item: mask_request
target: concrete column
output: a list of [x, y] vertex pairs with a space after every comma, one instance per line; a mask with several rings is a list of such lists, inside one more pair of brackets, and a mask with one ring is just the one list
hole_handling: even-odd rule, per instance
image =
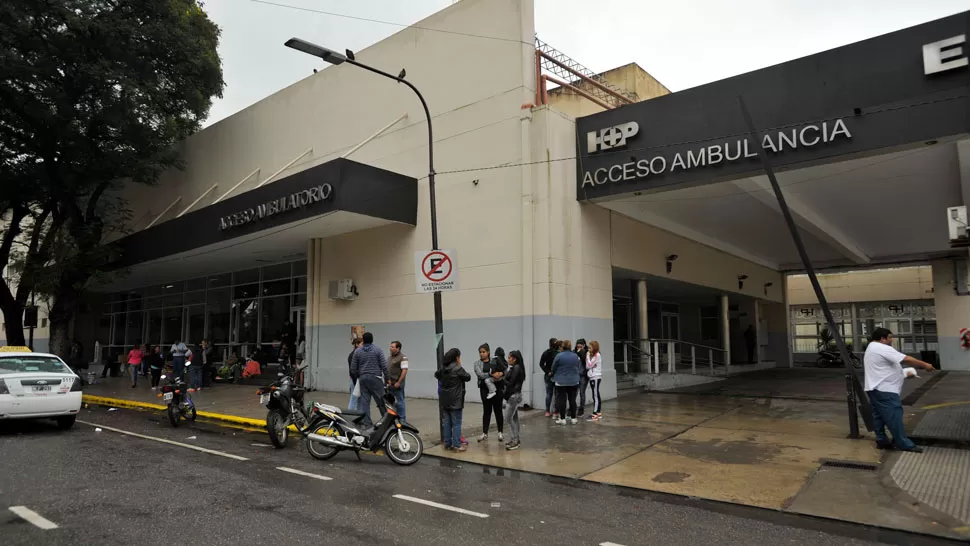
[[724, 350], [725, 361], [726, 365], [730, 365], [731, 361], [731, 346], [729, 312], [729, 297], [726, 295], [720, 295], [720, 319], [721, 327], [722, 347]]
[[637, 337], [640, 341], [641, 356], [640, 361], [640, 370], [642, 373], [644, 364], [649, 364], [649, 360], [643, 356], [650, 350], [649, 345], [645, 340], [649, 338], [648, 325], [648, 312], [647, 283], [645, 279], [637, 280], [636, 287], [636, 309]]

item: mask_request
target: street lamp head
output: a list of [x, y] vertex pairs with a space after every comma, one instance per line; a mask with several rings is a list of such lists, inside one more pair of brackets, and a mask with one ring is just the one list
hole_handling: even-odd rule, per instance
[[347, 60], [346, 56], [321, 46], [294, 37], [286, 41], [284, 45], [291, 48], [308, 54], [320, 58], [326, 62], [337, 66]]

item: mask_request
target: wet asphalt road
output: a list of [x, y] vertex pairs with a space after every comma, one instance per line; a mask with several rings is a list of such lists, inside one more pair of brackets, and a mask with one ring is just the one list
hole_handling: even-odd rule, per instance
[[[346, 452], [327, 462], [312, 459], [294, 438], [285, 451], [270, 448], [264, 435], [202, 423], [173, 429], [161, 414], [91, 407], [82, 411], [81, 420], [159, 439], [165, 439], [216, 451], [207, 453], [146, 438], [130, 436], [80, 423], [65, 433], [46, 423], [0, 423], [0, 540], [3, 545], [169, 545], [173, 544], [230, 545], [261, 544], [408, 545], [457, 544], [518, 545], [773, 544], [849, 545], [854, 544], [943, 544], [938, 540], [836, 522], [497, 469], [426, 457], [412, 467], [400, 468], [381, 456], [364, 455], [362, 462]], [[59, 527], [44, 531], [8, 509], [23, 505]], [[473, 512], [461, 513], [393, 497], [401, 495]], [[331, 478], [323, 480], [278, 470], [278, 466]]]

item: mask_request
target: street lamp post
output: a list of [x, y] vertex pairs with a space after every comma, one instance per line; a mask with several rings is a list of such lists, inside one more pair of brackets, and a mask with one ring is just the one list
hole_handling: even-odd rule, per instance
[[[437, 223], [432, 121], [426, 101], [418, 89], [411, 83], [405, 79], [406, 72], [402, 69], [397, 76], [367, 65], [355, 60], [353, 51], [347, 50], [345, 55], [318, 45], [294, 37], [285, 42], [285, 46], [319, 58], [330, 64], [337, 65], [345, 62], [363, 69], [406, 85], [416, 94], [421, 103], [427, 120], [428, 136], [428, 145], [430, 216], [432, 243], [432, 250], [439, 250]], [[433, 295], [435, 337], [437, 368], [443, 367], [443, 318], [441, 293], [436, 290]], [[439, 421], [441, 415], [439, 410]]]

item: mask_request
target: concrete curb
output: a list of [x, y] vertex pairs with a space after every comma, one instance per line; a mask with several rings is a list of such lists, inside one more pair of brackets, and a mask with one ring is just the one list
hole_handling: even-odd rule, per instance
[[[145, 409], [157, 411], [165, 411], [168, 406], [158, 404], [134, 401], [93, 395], [83, 394], [82, 401], [89, 404], [112, 407], [119, 407], [135, 409]], [[258, 428], [265, 429], [266, 425], [266, 421], [261, 419], [256, 419], [223, 414], [201, 411], [197, 412], [198, 417], [239, 425], [251, 428]]]

